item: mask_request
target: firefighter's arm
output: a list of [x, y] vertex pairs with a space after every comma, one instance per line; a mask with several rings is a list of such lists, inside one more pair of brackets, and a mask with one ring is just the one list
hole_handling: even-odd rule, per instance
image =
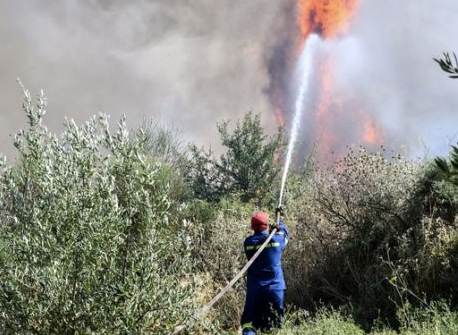
[[279, 235], [283, 235], [284, 237], [284, 246], [286, 246], [289, 240], [289, 232], [283, 220], [281, 219], [284, 214], [284, 208], [281, 204], [276, 210], [276, 216], [278, 223], [276, 223], [276, 227]]
[[245, 240], [243, 244], [244, 252], [248, 260], [251, 258], [252, 254], [253, 254], [251, 250], [249, 250], [250, 248], [248, 242], [247, 244], [247, 240]]
[[286, 226], [283, 221], [284, 220], [280, 220], [279, 223], [278, 232], [281, 233], [287, 237], [289, 237], [289, 232]]
[[288, 229], [287, 228], [283, 221], [284, 220], [279, 220], [279, 229], [277, 234], [282, 235], [284, 240], [284, 245], [283, 243], [282, 250], [287, 245], [290, 238]]

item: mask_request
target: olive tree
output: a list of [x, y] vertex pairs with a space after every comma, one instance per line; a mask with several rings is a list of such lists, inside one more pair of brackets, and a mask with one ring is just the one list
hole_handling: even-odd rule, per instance
[[163, 175], [164, 165], [145, 153], [145, 139], [141, 132], [131, 137], [122, 118], [115, 133], [110, 131], [107, 117], [103, 115], [91, 119], [80, 127], [71, 120], [67, 120], [64, 132], [59, 136], [50, 133], [42, 123], [45, 112], [46, 100], [42, 93], [38, 98], [38, 103], [35, 107], [29, 94], [26, 90], [23, 106], [30, 127], [15, 137], [14, 144], [18, 151], [17, 163], [7, 166], [3, 160], [0, 181], [0, 267], [0, 329], [7, 334], [25, 333], [44, 334], [55, 333], [59, 334], [170, 333], [176, 322], [186, 316], [192, 306], [193, 280], [186, 274], [191, 268], [186, 236], [169, 212], [172, 207], [179, 208], [170, 194], [170, 185]]

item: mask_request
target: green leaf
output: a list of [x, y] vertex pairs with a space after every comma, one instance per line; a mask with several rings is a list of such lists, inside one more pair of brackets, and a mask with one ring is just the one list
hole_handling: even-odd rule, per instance
[[435, 162], [439, 169], [443, 172], [447, 174], [450, 174], [449, 167], [446, 160], [442, 158], [437, 157], [436, 159], [435, 157]]

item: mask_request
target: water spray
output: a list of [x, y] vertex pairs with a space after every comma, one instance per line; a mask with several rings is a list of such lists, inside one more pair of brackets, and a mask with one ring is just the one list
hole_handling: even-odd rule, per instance
[[312, 70], [312, 61], [314, 50], [319, 39], [319, 38], [316, 34], [312, 34], [305, 43], [302, 50], [301, 56], [297, 65], [297, 71], [301, 79], [299, 90], [296, 99], [293, 119], [288, 147], [282, 179], [279, 200], [279, 206], [281, 206], [287, 176], [291, 162], [292, 155], [300, 126], [300, 122], [304, 105], [304, 101], [307, 95], [309, 87], [309, 80]]

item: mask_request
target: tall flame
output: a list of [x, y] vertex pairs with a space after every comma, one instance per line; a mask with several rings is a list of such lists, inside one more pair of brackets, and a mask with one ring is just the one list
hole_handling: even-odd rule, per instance
[[[315, 108], [304, 113], [308, 122], [301, 123], [309, 128], [301, 135], [306, 137], [305, 146], [301, 150], [301, 155], [306, 155], [314, 142], [318, 160], [323, 163], [330, 163], [336, 160], [346, 149], [347, 145], [363, 145], [374, 148], [383, 143], [384, 135], [381, 127], [368, 111], [363, 101], [357, 92], [353, 91], [351, 85], [336, 85], [336, 74], [335, 67], [339, 64], [334, 56], [322, 50], [318, 52], [320, 58], [315, 58], [313, 66], [314, 71], [311, 77], [313, 97], [308, 100], [307, 108]], [[295, 82], [300, 82], [301, 78], [294, 78], [294, 65], [311, 35], [315, 33], [323, 39], [334, 40], [341, 38], [349, 29], [351, 20], [355, 15], [361, 0], [296, 0], [297, 29], [295, 35], [288, 35], [276, 46], [269, 65], [269, 70], [271, 81], [267, 90], [275, 110], [275, 117], [278, 123], [285, 125], [285, 112], [293, 111], [292, 104], [296, 97], [297, 92], [291, 88], [296, 86], [291, 83], [292, 77]]]
[[324, 38], [332, 38], [337, 36], [342, 33], [346, 32], [348, 28], [349, 22], [355, 13], [360, 0], [297, 0], [299, 19], [299, 24], [302, 36], [304, 40], [313, 32], [317, 33]]
[[[347, 144], [355, 143], [375, 146], [383, 142], [383, 133], [381, 128], [370, 116], [355, 94], [347, 89], [337, 88], [334, 83], [335, 69], [336, 62], [332, 55], [327, 55], [318, 60], [316, 64], [317, 86], [317, 104], [313, 119], [313, 136], [316, 140], [318, 159], [322, 162], [331, 162], [337, 158], [333, 154], [341, 154]], [[317, 33], [324, 39], [336, 39], [348, 31], [350, 20], [355, 16], [360, 0], [297, 0], [298, 22], [300, 30], [302, 43], [313, 33]]]

